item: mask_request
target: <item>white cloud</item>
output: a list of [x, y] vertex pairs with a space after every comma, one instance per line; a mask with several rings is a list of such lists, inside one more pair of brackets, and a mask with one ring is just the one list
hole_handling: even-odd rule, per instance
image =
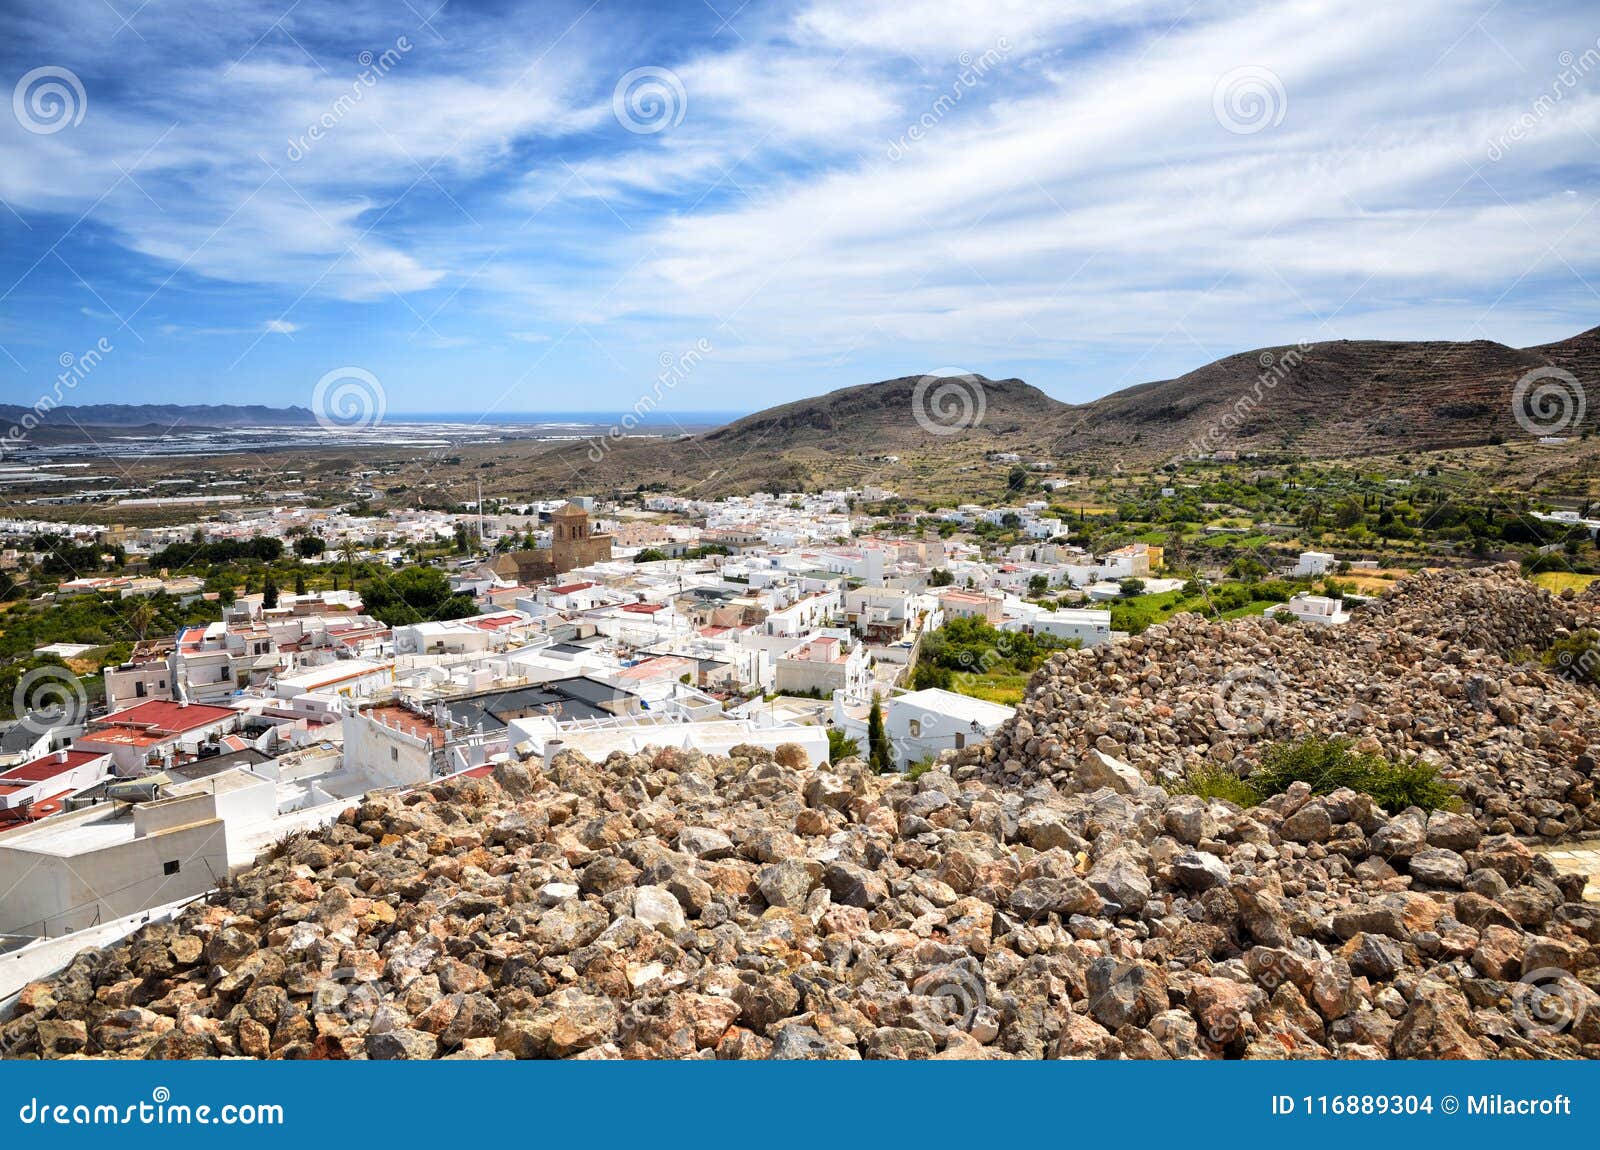
[[[769, 363], [880, 353], [929, 362], [1070, 361], [1085, 350], [1177, 348], [1198, 363], [1216, 348], [1371, 334], [1545, 339], [1595, 304], [1600, 260], [1595, 193], [1570, 173], [1600, 143], [1600, 68], [1549, 100], [1563, 51], [1583, 55], [1597, 31], [1583, 11], [1546, 11], [1537, 20], [1462, 0], [1383, 5], [1307, 0], [1219, 8], [1174, 2], [817, 0], [797, 12], [745, 11], [732, 34], [696, 38], [529, 5], [482, 18], [445, 9], [447, 44], [385, 5], [300, 5], [278, 33], [276, 8], [239, 1], [215, 25], [154, 5], [109, 48], [116, 23], [98, 0], [70, 0], [70, 19], [24, 25], [31, 52], [121, 74], [126, 92], [92, 83], [82, 126], [43, 138], [0, 116], [0, 196], [22, 212], [80, 216], [165, 268], [270, 290], [277, 333], [298, 331], [317, 301], [407, 300], [420, 346], [465, 347], [473, 317], [489, 341], [551, 342], [523, 325], [589, 328], [573, 345], [635, 342], [641, 329], [675, 347], [716, 331], [720, 362]], [[643, 64], [673, 68], [688, 94], [683, 122], [658, 135], [633, 135], [612, 119], [611, 85]], [[1283, 92], [1282, 120], [1250, 135], [1227, 131], [1213, 108], [1218, 79], [1243, 65], [1275, 73]], [[412, 44], [374, 84], [357, 88], [356, 44], [380, 52], [404, 33]], [[963, 62], [1004, 41], [1001, 57], [968, 87]]]

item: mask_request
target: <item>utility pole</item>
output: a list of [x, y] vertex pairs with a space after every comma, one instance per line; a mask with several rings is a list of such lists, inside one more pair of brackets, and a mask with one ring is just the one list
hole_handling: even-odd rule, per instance
[[476, 508], [480, 541], [480, 547], [484, 546], [486, 538], [485, 523], [484, 519], [481, 475], [477, 480], [477, 493]]

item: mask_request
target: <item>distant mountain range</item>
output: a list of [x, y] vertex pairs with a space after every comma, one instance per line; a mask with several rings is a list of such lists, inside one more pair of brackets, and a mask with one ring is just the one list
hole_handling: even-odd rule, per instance
[[[1336, 341], [1256, 350], [1226, 357], [1177, 378], [1137, 385], [1084, 404], [1061, 403], [1020, 379], [906, 377], [832, 391], [817, 398], [779, 405], [677, 443], [623, 441], [600, 450], [568, 445], [547, 469], [549, 481], [571, 486], [575, 475], [597, 489], [655, 482], [710, 491], [760, 487], [794, 490], [883, 474], [887, 456], [920, 476], [972, 466], [988, 452], [1138, 465], [1224, 452], [1323, 457], [1465, 447], [1541, 434], [1576, 437], [1600, 424], [1600, 327], [1556, 343], [1517, 350], [1491, 341], [1451, 342]], [[1542, 370], [1527, 386], [1527, 406], [1519, 422], [1514, 402], [1519, 381]], [[944, 468], [918, 467], [917, 460], [938, 459]]]
[[[94, 404], [90, 405], [65, 405], [43, 412], [42, 426], [53, 432], [58, 442], [76, 427], [128, 429], [154, 427], [163, 430], [174, 427], [205, 428], [227, 428], [316, 424], [315, 414], [308, 409], [296, 406], [277, 408], [262, 405]], [[0, 433], [19, 424], [29, 415], [38, 416], [33, 408], [14, 404], [0, 404]]]
[[[588, 440], [534, 448], [519, 473], [562, 489], [618, 487], [657, 482], [676, 489], [797, 488], [867, 476], [888, 456], [920, 457], [956, 468], [994, 452], [1143, 464], [1222, 451], [1319, 457], [1469, 446], [1546, 432], [1574, 437], [1600, 423], [1600, 327], [1556, 343], [1517, 349], [1489, 341], [1453, 342], [1338, 341], [1261, 349], [1224, 358], [1177, 378], [1137, 385], [1084, 404], [1063, 403], [1019, 379], [906, 377], [851, 387], [773, 407], [703, 433], [672, 439]], [[50, 412], [46, 424], [58, 441], [80, 427], [230, 427], [313, 423], [315, 415], [306, 408], [223, 405], [93, 405]], [[1549, 386], [1545, 407], [1516, 414], [1512, 400], [1519, 380], [1544, 369], [1532, 386]], [[29, 409], [0, 404], [0, 434]], [[1553, 373], [1559, 369], [1579, 381], [1577, 389]]]

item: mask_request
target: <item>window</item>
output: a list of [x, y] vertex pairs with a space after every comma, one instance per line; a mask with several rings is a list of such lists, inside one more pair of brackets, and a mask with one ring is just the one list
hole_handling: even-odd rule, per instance
[[398, 761], [398, 748], [392, 747], [390, 747], [391, 761]]
[[920, 737], [922, 732], [922, 726], [920, 720], [913, 719], [909, 721], [909, 733], [912, 738]]
[[163, 871], [164, 875], [173, 875], [179, 873], [181, 868], [181, 864], [180, 860], [170, 860], [163, 863]]
[[135, 695], [139, 698], [144, 698], [146, 694], [146, 685], [142, 680], [135, 683]]

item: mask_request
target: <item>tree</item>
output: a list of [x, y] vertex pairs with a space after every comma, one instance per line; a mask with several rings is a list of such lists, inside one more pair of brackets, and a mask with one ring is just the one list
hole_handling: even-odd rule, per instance
[[303, 596], [307, 594], [305, 578], [303, 572], [295, 571], [294, 592], [297, 596]]
[[127, 619], [130, 625], [141, 642], [146, 638], [149, 629], [156, 619], [157, 613], [154, 606], [146, 599], [142, 598], [130, 609]]
[[1029, 474], [1028, 469], [1020, 465], [1011, 467], [1007, 477], [1007, 492], [1012, 495], [1019, 494], [1026, 490], [1029, 482]]
[[1341, 529], [1348, 529], [1361, 522], [1364, 517], [1364, 509], [1363, 502], [1353, 497], [1348, 497], [1335, 505], [1332, 515], [1332, 521], [1335, 527]]
[[451, 593], [447, 576], [437, 569], [426, 567], [410, 567], [388, 576], [381, 576], [363, 584], [362, 593], [367, 612], [389, 627], [468, 617], [477, 614], [477, 605], [470, 595]]
[[835, 728], [829, 728], [827, 732], [829, 747], [829, 760], [831, 764], [836, 764], [845, 759], [859, 756], [860, 750], [857, 740], [845, 736], [843, 732]]
[[929, 587], [940, 587], [947, 586], [953, 583], [955, 578], [951, 572], [944, 568], [935, 568], [929, 573], [928, 582]]
[[1145, 589], [1145, 582], [1140, 578], [1129, 577], [1121, 580], [1119, 584], [1120, 592], [1123, 597], [1133, 597], [1142, 594]]
[[225, 568], [212, 572], [205, 581], [204, 590], [209, 593], [217, 593], [219, 602], [226, 606], [232, 604], [236, 597], [236, 589], [235, 576]]
[[272, 572], [268, 571], [265, 575], [262, 589], [263, 599], [263, 608], [270, 609], [277, 607], [279, 600], [279, 589]]
[[1028, 584], [1028, 592], [1030, 596], [1037, 598], [1044, 595], [1048, 588], [1048, 579], [1045, 575], [1039, 574], [1030, 577]]
[[637, 563], [642, 563], [666, 560], [668, 556], [658, 548], [644, 548], [635, 555], [633, 561]]
[[882, 774], [892, 770], [893, 764], [890, 743], [885, 730], [880, 697], [874, 693], [868, 720], [868, 762], [874, 773]]
[[303, 559], [313, 558], [324, 553], [326, 549], [326, 543], [321, 537], [313, 534], [306, 534], [295, 540], [293, 548], [297, 555]]

